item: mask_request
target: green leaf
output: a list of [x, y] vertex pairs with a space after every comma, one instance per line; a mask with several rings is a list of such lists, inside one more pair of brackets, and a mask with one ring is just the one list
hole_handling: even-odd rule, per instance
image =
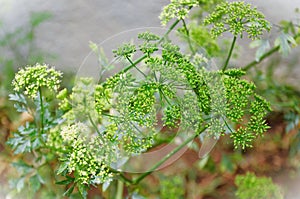
[[5, 143], [10, 146], [11, 146], [12, 149], [14, 149], [19, 145], [17, 144], [21, 143], [23, 138], [19, 136], [15, 136], [17, 137], [11, 138]]
[[286, 33], [282, 32], [281, 33], [276, 39], [274, 43], [275, 46], [279, 46], [279, 51], [282, 55], [286, 56], [290, 53], [291, 49], [290, 44], [297, 45], [296, 40], [295, 42], [294, 38], [290, 35]]
[[73, 182], [74, 182], [74, 178], [69, 177], [68, 179], [56, 182], [54, 183], [56, 184], [63, 185], [67, 185]]
[[79, 184], [78, 187], [78, 189], [82, 197], [85, 199], [87, 198], [87, 186], [83, 184]]
[[296, 33], [297, 35], [295, 28], [295, 26], [292, 21], [289, 21], [283, 20], [280, 22], [280, 26], [281, 26], [283, 31], [287, 33], [290, 32], [295, 35]]
[[17, 110], [16, 111], [21, 113], [24, 112], [28, 112], [27, 108], [23, 105], [17, 103], [13, 105], [15, 106], [13, 107]]
[[26, 104], [26, 100], [24, 96], [21, 94], [15, 93], [13, 94], [9, 94], [9, 100], [19, 102], [25, 104]]
[[64, 192], [63, 196], [69, 197], [72, 193], [75, 187], [75, 184], [72, 185], [72, 186], [68, 188], [66, 192]]
[[41, 186], [40, 177], [39, 178], [38, 174], [35, 175], [30, 177], [29, 182], [30, 186], [34, 193], [38, 191], [39, 190]]
[[270, 45], [269, 40], [263, 39], [261, 40], [256, 40], [250, 43], [250, 47], [253, 48], [257, 48], [257, 50], [255, 55], [255, 59], [258, 63], [259, 62], [261, 58], [268, 49], [270, 49]]
[[31, 144], [30, 140], [24, 140], [26, 141], [22, 141], [24, 142], [19, 144], [14, 152], [14, 154], [18, 154], [28, 152], [32, 151], [31, 150]]
[[40, 138], [36, 138], [33, 142], [32, 145], [33, 150], [34, 149], [39, 147], [42, 143]]
[[56, 172], [57, 175], [61, 174], [65, 172], [66, 172], [66, 171], [68, 167], [68, 163], [67, 162], [63, 162], [59, 167], [57, 171]]

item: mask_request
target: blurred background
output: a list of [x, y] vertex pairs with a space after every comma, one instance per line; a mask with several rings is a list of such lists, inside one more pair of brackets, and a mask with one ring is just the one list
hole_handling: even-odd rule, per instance
[[[149, 27], [160, 27], [160, 22], [158, 18], [163, 5], [167, 5], [169, 0], [153, 0], [149, 1], [135, 0], [113, 0], [109, 1], [99, 0], [75, 0], [71, 1], [65, 0], [53, 0], [49, 1], [37, 0], [0, 0], [0, 20], [2, 24], [0, 35], [14, 31], [18, 27], [25, 26], [29, 23], [32, 12], [46, 12], [52, 14], [51, 18], [38, 26], [35, 30], [35, 43], [36, 47], [53, 56], [45, 56], [46, 62], [59, 68], [73, 70], [79, 67], [86, 55], [90, 52], [89, 41], [99, 43], [112, 36], [121, 32], [136, 28]], [[282, 20], [286, 20], [295, 19], [294, 11], [295, 7], [300, 7], [300, 1], [294, 0], [288, 0], [284, 1], [278, 0], [246, 0], [251, 3], [266, 15], [266, 18], [275, 24]], [[1, 48], [1, 54], [5, 53]]]

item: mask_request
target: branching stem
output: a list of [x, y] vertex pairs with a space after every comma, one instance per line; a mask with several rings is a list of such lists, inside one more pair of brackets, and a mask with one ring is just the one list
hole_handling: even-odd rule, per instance
[[[280, 49], [280, 46], [276, 46], [274, 47], [268, 51], [263, 54], [259, 60], [260, 61], [257, 61], [255, 60], [246, 65], [247, 66], [242, 67], [242, 70], [246, 71], [250, 69], [254, 66], [260, 63], [265, 59], [271, 55], [276, 52]], [[300, 35], [300, 34], [295, 34], [293, 38], [296, 40]]]
[[242, 70], [246, 71], [250, 69], [254, 66], [262, 62], [263, 60], [279, 50], [279, 46], [275, 46], [277, 47], [274, 47], [262, 55], [260, 59], [258, 60], [260, 61], [257, 61], [255, 60], [246, 65], [247, 66], [242, 67]]
[[137, 67], [135, 63], [133, 63], [131, 59], [127, 56], [126, 57], [126, 58], [132, 66], [146, 78], [147, 77], [145, 73], [143, 72]]
[[197, 133], [193, 135], [188, 138], [182, 143], [178, 146], [172, 151], [154, 165], [149, 171], [144, 173], [134, 180], [132, 184], [137, 184], [141, 181], [147, 176], [149, 175], [158, 168], [164, 163], [171, 157], [181, 150], [183, 148], [190, 142], [196, 138], [199, 135], [207, 128], [205, 127], [203, 127], [199, 129]]

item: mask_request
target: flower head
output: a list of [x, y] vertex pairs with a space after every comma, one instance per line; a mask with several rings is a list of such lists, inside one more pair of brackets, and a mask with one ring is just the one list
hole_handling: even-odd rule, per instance
[[15, 78], [12, 83], [13, 86], [15, 91], [19, 92], [20, 91], [24, 91], [24, 94], [30, 97], [31, 98], [35, 98], [37, 95], [38, 90], [42, 87], [46, 87], [50, 90], [53, 91], [57, 91], [59, 87], [59, 85], [61, 81], [62, 73], [59, 71], [57, 71], [53, 68], [49, 68], [48, 65], [44, 64], [37, 64], [34, 66], [30, 66], [20, 69], [16, 75]]
[[81, 123], [74, 123], [76, 124], [65, 126], [63, 127], [60, 134], [61, 134], [62, 138], [64, 142], [72, 142], [78, 138], [79, 134], [88, 132], [89, 130], [87, 126], [85, 124]]
[[213, 37], [219, 37], [222, 33], [227, 31], [231, 32], [235, 36], [241, 36], [242, 38], [244, 32], [248, 33], [248, 37], [252, 39], [256, 39], [260, 37], [263, 33], [264, 30], [269, 31], [271, 27], [270, 22], [266, 21], [264, 15], [255, 8], [251, 8], [251, 5], [246, 3], [242, 2], [225, 2], [217, 6], [214, 12], [213, 12], [204, 19], [204, 25], [208, 25], [212, 24], [211, 33]]

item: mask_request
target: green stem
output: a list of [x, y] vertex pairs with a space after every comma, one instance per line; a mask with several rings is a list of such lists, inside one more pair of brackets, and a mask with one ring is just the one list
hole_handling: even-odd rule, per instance
[[[87, 113], [88, 117], [89, 120], [96, 131], [98, 135], [100, 138], [101, 140], [102, 138], [101, 134], [96, 124], [93, 120], [90, 114], [91, 113]], [[85, 108], [85, 110], [87, 106], [87, 102], [86, 97], [84, 97], [83, 102]], [[86, 111], [87, 110], [83, 111], [86, 112]]]
[[122, 199], [123, 197], [123, 188], [124, 184], [123, 181], [119, 180], [118, 181], [117, 188], [116, 199]]
[[187, 27], [184, 19], [180, 20], [183, 22], [183, 26], [186, 32], [187, 36], [188, 44], [191, 51], [194, 56], [195, 52], [193, 48], [191, 43], [189, 31]]
[[137, 67], [135, 63], [133, 63], [131, 59], [127, 56], [126, 55], [126, 59], [130, 62], [129, 63], [134, 66], [135, 69], [139, 72], [146, 78], [147, 77], [145, 73], [144, 73]]
[[119, 72], [119, 75], [121, 73], [125, 73], [131, 69], [133, 67], [142, 61], [146, 58], [149, 57], [145, 54], [139, 58], [133, 62], [134, 63], [129, 65]]
[[168, 99], [165, 95], [163, 91], [161, 91], [163, 90], [159, 88], [159, 92], [163, 97], [166, 101], [168, 105], [172, 106], [170, 105], [172, 105]]
[[242, 67], [242, 70], [246, 71], [248, 70], [257, 64], [261, 63], [264, 59], [268, 57], [279, 50], [279, 46], [278, 46], [276, 47], [275, 47], [271, 49], [262, 55], [260, 59], [258, 60], [260, 61], [257, 61], [255, 60], [246, 65], [247, 66]]
[[126, 182], [130, 184], [134, 183], [133, 182], [133, 181], [125, 176], [121, 173], [120, 174], [121, 179], [122, 179]]
[[98, 135], [101, 137], [101, 134], [97, 126], [91, 117], [90, 113], [89, 115], [88, 113], [89, 122], [90, 121], [92, 125], [95, 129]]
[[40, 114], [41, 127], [40, 131], [41, 129], [41, 134], [45, 133], [44, 132], [44, 107], [42, 95], [42, 90], [40, 86], [39, 88], [39, 92], [40, 106], [41, 106], [40, 109], [41, 107]]
[[233, 50], [236, 42], [237, 37], [235, 36], [234, 35], [233, 39], [229, 52], [225, 63], [222, 69], [222, 71], [225, 71], [228, 65], [230, 59], [232, 55]]
[[170, 27], [167, 31], [163, 36], [163, 38], [162, 36], [158, 42], [159, 45], [169, 34], [176, 26], [180, 21], [178, 18]]
[[184, 147], [190, 142], [196, 138], [199, 135], [206, 129], [206, 127], [202, 127], [197, 133], [193, 135], [186, 139], [183, 143], [178, 146], [172, 151], [154, 165], [149, 171], [144, 173], [134, 180], [132, 184], [137, 184], [147, 176], [149, 175], [158, 168], [164, 163], [171, 157], [174, 155]]
[[122, 182], [125, 182], [131, 184], [132, 184], [132, 180], [128, 178], [122, 173], [119, 171], [112, 168], [109, 168], [110, 172], [114, 173], [119, 175], [120, 179], [124, 181]]
[[107, 114], [102, 112], [101, 115], [113, 118], [120, 118], [118, 116]]

